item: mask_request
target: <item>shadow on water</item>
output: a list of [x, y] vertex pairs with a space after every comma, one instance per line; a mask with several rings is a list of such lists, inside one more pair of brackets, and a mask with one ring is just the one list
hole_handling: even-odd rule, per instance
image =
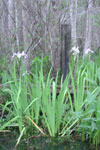
[[[90, 149], [89, 144], [86, 142], [82, 142], [73, 140], [71, 141], [66, 141], [64, 138], [63, 140], [60, 138], [51, 138], [39, 137], [37, 138], [32, 138], [24, 140], [20, 143], [16, 150], [97, 150], [94, 148], [95, 149]], [[16, 136], [12, 136], [7, 134], [0, 134], [0, 150], [14, 150], [14, 145], [15, 147], [17, 137]]]

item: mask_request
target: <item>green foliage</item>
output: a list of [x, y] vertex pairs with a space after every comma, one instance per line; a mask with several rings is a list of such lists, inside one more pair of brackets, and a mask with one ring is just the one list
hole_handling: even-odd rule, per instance
[[5, 57], [0, 58], [0, 83], [2, 83], [3, 77], [3, 73], [6, 69], [7, 71], [8, 61], [8, 57], [4, 56]]
[[94, 20], [94, 24], [96, 28], [100, 26], [100, 13], [99, 13], [92, 17]]
[[[74, 101], [73, 106], [76, 114], [78, 111], [79, 123], [77, 130], [81, 131], [80, 130], [81, 128], [82, 140], [85, 140], [86, 135], [89, 139], [91, 143], [91, 141], [96, 145], [100, 143], [100, 118], [100, 106], [99, 108], [100, 102], [100, 89], [99, 85], [100, 79], [100, 75], [99, 71], [100, 69], [98, 63], [95, 63], [99, 61], [96, 61], [94, 58], [94, 61], [90, 59], [90, 56], [84, 59], [77, 59], [77, 62], [74, 67], [73, 63], [74, 64], [73, 62], [71, 67], [70, 65], [70, 74], [72, 86]], [[71, 97], [70, 95], [69, 99]], [[73, 67], [73, 72], [72, 70]], [[99, 59], [99, 56], [98, 57]]]
[[[26, 115], [31, 116], [31, 112], [30, 111], [33, 104], [37, 99], [38, 98], [34, 99], [30, 99], [33, 98], [29, 95], [31, 95], [30, 91], [28, 91], [29, 84], [28, 81], [29, 80], [27, 74], [23, 75], [24, 71], [23, 69], [22, 69], [19, 74], [18, 71], [18, 67], [19, 67], [16, 60], [14, 62], [13, 68], [10, 68], [10, 73], [8, 77], [9, 82], [5, 83], [10, 86], [8, 87], [10, 88], [5, 88], [4, 91], [8, 93], [9, 93], [11, 98], [9, 102], [7, 101], [4, 106], [2, 104], [3, 109], [4, 109], [11, 113], [13, 117], [13, 118], [3, 125], [2, 124], [1, 130], [5, 127], [9, 125], [14, 121], [18, 122], [17, 123], [16, 126], [18, 126], [21, 134], [21, 132], [22, 132], [24, 124], [24, 118]], [[10, 105], [11, 109], [10, 111], [8, 107], [8, 106], [8, 102], [11, 106]], [[16, 68], [17, 65], [17, 70]]]
[[41, 63], [43, 63], [43, 71], [45, 76], [48, 75], [49, 69], [50, 71], [51, 66], [50, 62], [49, 57], [41, 55], [43, 56], [41, 57], [42, 56], [38, 56], [34, 57], [34, 58], [31, 62], [31, 70], [32, 74], [36, 74], [37, 70], [39, 72], [41, 68]]
[[[67, 135], [70, 136], [73, 131], [81, 133], [82, 138], [83, 142], [87, 137], [91, 143], [92, 142], [97, 145], [100, 143], [100, 86], [99, 88], [100, 79], [99, 56], [97, 61], [96, 59], [92, 60], [89, 55], [89, 57], [83, 59], [78, 57], [72, 57], [69, 67], [69, 72], [63, 83], [62, 81], [62, 77], [59, 81], [58, 72], [55, 79], [51, 77], [52, 68], [47, 67], [48, 61], [48, 57], [42, 57], [42, 59], [39, 57], [35, 57], [31, 65], [31, 72], [29, 76], [23, 67], [22, 61], [21, 59], [19, 63], [17, 59], [14, 62], [13, 67], [10, 67], [9, 72], [6, 77], [6, 82], [4, 85], [8, 84], [9, 87], [4, 86], [4, 92], [9, 93], [10, 97], [9, 99], [5, 101], [5, 104], [0, 104], [0, 106], [2, 109], [2, 115], [0, 123], [1, 127], [0, 130], [2, 130], [9, 126], [18, 126], [20, 133], [19, 140], [26, 130], [27, 132], [29, 128], [33, 129], [33, 125], [42, 133], [44, 133], [41, 128], [51, 136], [55, 137], [56, 136], [63, 136]], [[6, 110], [8, 113], [6, 119], [3, 119], [3, 115]], [[58, 84], [60, 82], [60, 88], [59, 93], [57, 96]], [[49, 73], [45, 72], [45, 66], [48, 71]], [[69, 84], [72, 86], [70, 90]]]
[[[66, 102], [65, 98], [67, 90], [68, 80], [68, 78], [66, 78], [65, 82], [62, 86], [60, 91], [58, 97], [56, 96], [57, 90], [57, 86], [58, 74], [56, 77], [56, 81], [53, 81], [53, 79], [50, 79], [50, 73], [49, 71], [48, 77], [46, 81], [46, 84], [43, 76], [43, 72], [41, 72], [42, 86], [43, 88], [42, 93], [42, 97], [41, 101], [42, 105], [41, 104], [43, 115], [43, 116], [45, 119], [50, 136], [54, 136], [60, 132], [60, 127], [63, 121], [63, 117], [66, 109]], [[51, 97], [51, 92], [52, 92], [52, 96]], [[52, 87], [52, 91], [51, 90]]]
[[62, 0], [60, 6], [59, 5], [59, 10], [61, 10], [67, 7], [68, 7], [69, 1], [70, 0], [65, 1], [67, 0]]
[[[41, 124], [40, 125], [45, 128], [48, 129], [50, 136], [55, 136], [59, 134], [63, 135], [63, 130], [60, 134], [61, 128], [61, 127], [64, 128], [64, 134], [66, 134], [66, 128], [63, 127], [67, 124], [67, 126], [66, 127], [71, 125], [70, 129], [72, 126], [69, 120], [70, 110], [70, 108], [69, 111], [69, 112], [66, 116], [66, 109], [71, 107], [70, 106], [70, 104], [67, 104], [68, 98], [66, 98], [66, 94], [68, 90], [68, 77], [66, 77], [66, 79], [63, 84], [61, 79], [61, 87], [58, 97], [56, 94], [57, 92], [58, 74], [57, 74], [55, 82], [50, 76], [51, 76], [51, 69], [49, 72], [47, 76], [48, 77], [45, 77], [43, 68], [44, 62], [44, 60], [34, 59], [37, 61], [40, 63], [40, 70], [36, 69], [38, 68], [36, 67], [33, 74], [31, 74], [31, 81], [30, 79], [30, 75], [24, 74], [24, 75], [22, 74], [26, 72], [25, 71], [22, 64], [19, 64], [23, 62], [22, 61], [18, 62], [18, 60], [14, 60], [13, 68], [10, 68], [10, 72], [8, 78], [8, 82], [5, 84], [9, 84], [8, 88], [4, 87], [4, 91], [10, 94], [10, 98], [12, 98], [8, 101], [6, 101], [5, 105], [1, 105], [3, 112], [6, 110], [10, 113], [7, 114], [11, 114], [9, 119], [7, 123], [3, 123], [1, 127], [1, 130], [5, 128], [6, 126], [14, 124], [19, 127], [20, 134], [22, 133], [24, 126], [27, 129], [26, 123], [28, 126], [32, 126], [29, 120], [26, 120], [27, 116], [29, 116], [32, 120], [36, 122], [37, 125]], [[40, 114], [40, 112], [42, 112], [42, 117]], [[41, 117], [42, 118], [43, 121], [41, 121]], [[36, 66], [37, 64], [38, 63], [36, 61]], [[8, 107], [10, 104], [10, 110], [9, 107]]]

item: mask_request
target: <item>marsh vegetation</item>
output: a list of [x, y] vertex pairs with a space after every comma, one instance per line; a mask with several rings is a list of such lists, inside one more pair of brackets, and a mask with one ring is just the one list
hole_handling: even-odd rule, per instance
[[[74, 136], [79, 136], [83, 141], [87, 141], [97, 146], [100, 142], [100, 98], [100, 85], [99, 87], [100, 79], [99, 56], [95, 56], [92, 60], [90, 54], [86, 57], [84, 59], [72, 53], [69, 65], [69, 72], [63, 81], [63, 75], [60, 79], [59, 71], [54, 79], [52, 76], [52, 68], [50, 68], [48, 73], [45, 73], [46, 65], [47, 58], [42, 56], [41, 58], [36, 57], [31, 67], [35, 67], [29, 74], [23, 66], [23, 56], [20, 57], [20, 60], [16, 55], [13, 62], [9, 67], [9, 71], [2, 74], [2, 81], [3, 86], [1, 90], [1, 93], [4, 100], [3, 103], [0, 103], [1, 113], [0, 128], [0, 132], [12, 131], [17, 129], [17, 132], [19, 132], [19, 137], [17, 141], [17, 146], [23, 136], [30, 136], [28, 135], [36, 136], [40, 135], [42, 136], [59, 137], [63, 137], [70, 138]], [[60, 85], [59, 94], [58, 91], [58, 83]]]

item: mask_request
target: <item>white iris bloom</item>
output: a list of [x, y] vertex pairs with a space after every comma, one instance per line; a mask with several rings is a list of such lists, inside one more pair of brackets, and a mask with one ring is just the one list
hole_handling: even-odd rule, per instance
[[18, 53], [16, 55], [19, 60], [22, 56], [22, 52], [21, 54], [19, 50]]
[[25, 59], [27, 58], [27, 54], [23, 51], [21, 54]]
[[27, 70], [21, 75], [26, 76], [24, 75], [29, 75], [29, 72], [28, 74]]
[[79, 48], [74, 46], [74, 48], [73, 46], [70, 52], [74, 54], [72, 55], [78, 55], [80, 53]]
[[18, 52], [13, 54], [12, 58], [17, 57], [18, 59], [22, 59], [20, 58], [23, 57], [26, 59], [27, 57], [27, 55], [23, 50], [21, 54], [19, 50]]
[[16, 54], [15, 52], [12, 57], [13, 59], [16, 55]]
[[88, 55], [90, 53], [94, 53], [94, 51], [92, 51], [92, 50], [88, 48], [85, 52], [85, 55]]

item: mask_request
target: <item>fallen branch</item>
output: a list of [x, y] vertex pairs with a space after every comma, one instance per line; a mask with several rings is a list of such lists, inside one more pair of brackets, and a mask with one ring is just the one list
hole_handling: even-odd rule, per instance
[[[29, 46], [27, 50], [26, 49], [26, 54], [27, 54], [33, 44], [33, 39]], [[33, 50], [38, 46], [42, 39], [42, 37], [34, 46], [32, 50]]]
[[27, 117], [38, 130], [44, 135], [46, 135], [38, 125], [28, 116]]

